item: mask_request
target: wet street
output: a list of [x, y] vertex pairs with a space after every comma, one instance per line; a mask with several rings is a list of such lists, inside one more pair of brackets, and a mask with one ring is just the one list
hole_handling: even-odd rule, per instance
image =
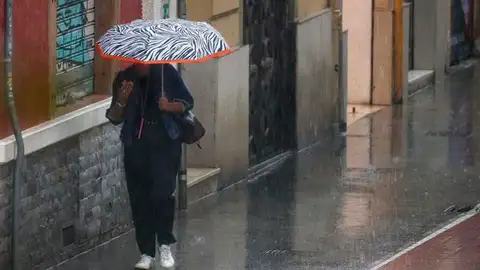
[[[414, 96], [407, 106], [389, 107], [355, 122], [349, 127], [343, 148], [339, 142], [328, 143], [290, 157], [271, 174], [240, 184], [190, 206], [190, 211], [179, 219], [176, 225], [176, 232], [179, 242], [174, 248], [177, 260], [177, 269], [209, 270], [260, 269], [368, 269], [385, 260], [404, 248], [420, 240], [432, 232], [459, 217], [459, 213], [444, 211], [452, 205], [476, 205], [480, 200], [480, 83], [471, 75], [475, 72], [464, 71]], [[443, 239], [452, 243], [440, 249], [429, 249], [428, 257], [432, 260], [428, 265], [420, 263], [425, 257], [421, 253], [400, 257], [401, 263], [387, 265], [385, 269], [480, 269], [472, 258], [480, 255], [480, 246], [477, 239], [480, 231], [480, 219], [473, 215], [462, 228], [462, 233], [448, 233]], [[81, 255], [55, 268], [68, 270], [75, 269], [131, 269], [139, 255], [131, 232], [94, 250]], [[460, 263], [467, 260], [468, 264], [457, 264], [451, 261], [445, 264], [433, 264], [451, 253], [458, 253], [460, 246], [469, 247], [466, 257], [453, 257]], [[466, 244], [473, 239], [477, 244]]]

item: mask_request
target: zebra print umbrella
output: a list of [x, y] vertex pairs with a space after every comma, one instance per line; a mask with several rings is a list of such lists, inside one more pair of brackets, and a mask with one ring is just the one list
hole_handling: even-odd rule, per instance
[[196, 22], [173, 18], [154, 21], [140, 20], [136, 20], [126, 24], [115, 25], [104, 34], [96, 43], [96, 47], [101, 56], [135, 63], [154, 64], [165, 63], [198, 62], [230, 52], [230, 48], [220, 33], [209, 24], [205, 22]]

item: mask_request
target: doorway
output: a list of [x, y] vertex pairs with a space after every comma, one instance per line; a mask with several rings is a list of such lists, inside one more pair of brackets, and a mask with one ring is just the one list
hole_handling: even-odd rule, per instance
[[296, 51], [296, 39], [294, 19], [295, 15], [295, 0], [244, 0], [244, 42], [251, 45], [250, 60], [250, 78], [249, 101], [250, 108], [249, 125], [249, 144], [250, 166], [258, 164], [291, 149], [296, 146], [296, 99], [295, 88], [296, 76], [295, 71]]

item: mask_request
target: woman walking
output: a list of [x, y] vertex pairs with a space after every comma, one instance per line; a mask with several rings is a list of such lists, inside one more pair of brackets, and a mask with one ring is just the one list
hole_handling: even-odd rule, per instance
[[172, 268], [175, 262], [169, 246], [176, 241], [173, 232], [175, 205], [174, 193], [176, 186], [176, 179], [181, 159], [181, 131], [175, 118], [193, 108], [193, 99], [184, 83], [175, 68], [169, 64], [148, 65], [136, 64], [118, 73], [113, 85], [112, 102], [110, 107], [107, 111], [106, 117], [115, 125], [123, 123], [120, 138], [124, 146], [124, 165], [137, 243], [142, 256], [134, 269], [149, 269], [153, 267], [156, 250], [156, 241], [158, 242], [161, 267]]

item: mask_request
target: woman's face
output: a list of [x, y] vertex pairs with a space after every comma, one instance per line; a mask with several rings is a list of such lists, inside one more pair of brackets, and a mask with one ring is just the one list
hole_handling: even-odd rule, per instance
[[139, 77], [144, 77], [148, 76], [149, 72], [149, 68], [150, 66], [146, 64], [136, 64], [135, 67], [137, 73]]

